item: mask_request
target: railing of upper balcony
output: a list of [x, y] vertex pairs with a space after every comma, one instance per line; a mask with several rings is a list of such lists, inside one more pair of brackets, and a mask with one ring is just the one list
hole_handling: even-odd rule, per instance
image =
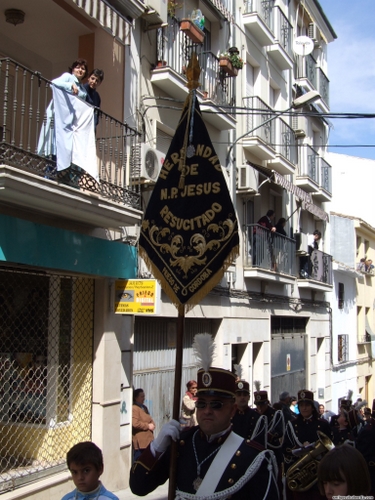
[[295, 240], [289, 238], [277, 233], [273, 233], [269, 230], [258, 224], [250, 224], [246, 226], [244, 261], [244, 266], [249, 267], [258, 268], [292, 276], [296, 276], [296, 260], [295, 256], [296, 248]]
[[330, 194], [332, 194], [332, 168], [323, 158], [319, 158], [320, 160], [320, 180], [319, 184], [324, 190]]
[[319, 250], [314, 249], [309, 256], [300, 256], [300, 276], [303, 278], [314, 280], [325, 284], [332, 285], [332, 256], [323, 252]]
[[244, 0], [244, 8], [243, 12], [246, 14], [257, 13], [271, 31], [273, 31], [274, 25], [274, 17], [272, 14], [272, 10], [275, 4], [275, 0]]
[[318, 89], [317, 89], [322, 99], [323, 99], [327, 106], [329, 106], [329, 81], [327, 77], [324, 73], [321, 68], [317, 68], [318, 76]]
[[246, 118], [246, 130], [251, 130], [259, 126], [255, 131], [251, 133], [248, 137], [259, 137], [266, 143], [270, 145], [275, 143], [275, 119], [266, 124], [261, 126], [264, 122], [272, 118], [276, 114], [263, 100], [256, 96], [249, 96], [247, 97], [243, 97], [244, 106], [248, 110]]
[[275, 37], [279, 42], [286, 52], [292, 57], [292, 42], [291, 44], [292, 36], [292, 26], [280, 8], [278, 6], [274, 8], [274, 14], [275, 22], [274, 20]]
[[311, 146], [307, 145], [302, 147], [306, 147], [306, 151], [302, 148], [301, 160], [303, 160], [299, 162], [299, 167], [298, 176], [303, 177], [308, 177], [318, 185], [319, 183], [319, 178], [318, 161], [319, 155]]
[[[179, 22], [176, 18], [168, 17], [168, 26], [159, 29], [157, 36], [157, 61], [163, 61], [163, 67], [168, 67], [181, 77], [187, 81], [185, 73], [193, 49], [198, 49], [197, 44], [194, 44], [179, 28]], [[211, 52], [199, 49], [197, 55], [201, 70], [199, 81], [200, 85], [199, 90], [207, 92], [207, 97], [218, 105], [229, 107], [228, 114], [233, 114], [235, 104], [234, 91], [235, 85], [234, 78], [228, 77], [225, 72], [220, 69], [219, 58]]]
[[[57, 180], [56, 163], [55, 158], [43, 156], [41, 151], [38, 152], [38, 138], [45, 124], [45, 111], [52, 98], [51, 83], [38, 72], [32, 71], [14, 60], [8, 58], [0, 59], [0, 93], [2, 104], [0, 108], [0, 162], [28, 170], [33, 173], [53, 180]], [[99, 174], [99, 183], [85, 172], [80, 177], [79, 186], [87, 190], [98, 194], [107, 199], [136, 208], [140, 208], [141, 199], [138, 185], [134, 184], [131, 178], [131, 173], [138, 148], [140, 133], [134, 129], [98, 109], [99, 121], [96, 131], [96, 140], [97, 166]], [[53, 128], [53, 119], [51, 124]]]
[[317, 89], [317, 72], [316, 67], [317, 63], [313, 56], [310, 54], [303, 57], [298, 55], [297, 74], [297, 79], [306, 78], [310, 83], [314, 89]]
[[278, 126], [276, 130], [280, 130], [280, 141], [278, 136], [278, 132], [276, 132], [276, 151], [289, 161], [291, 163], [295, 165], [297, 164], [297, 143], [295, 135], [295, 131], [283, 120], [280, 118], [276, 120], [278, 121]]

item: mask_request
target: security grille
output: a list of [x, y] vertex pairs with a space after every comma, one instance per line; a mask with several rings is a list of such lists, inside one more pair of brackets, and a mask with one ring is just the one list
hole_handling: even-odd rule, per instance
[[24, 484], [64, 468], [66, 453], [71, 446], [77, 442], [91, 439], [92, 361], [94, 283], [92, 279], [22, 271], [0, 267], [0, 489], [0, 493], [14, 489]]

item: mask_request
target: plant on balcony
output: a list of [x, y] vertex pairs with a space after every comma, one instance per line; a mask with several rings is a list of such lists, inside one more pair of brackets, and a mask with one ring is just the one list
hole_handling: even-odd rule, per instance
[[238, 69], [242, 69], [243, 65], [243, 61], [238, 55], [233, 53], [226, 52], [221, 54], [220, 53], [219, 62], [220, 68], [230, 76], [238, 76]]
[[195, 43], [203, 44], [204, 39], [205, 35], [203, 31], [204, 27], [204, 17], [199, 9], [194, 10], [189, 18], [185, 18], [181, 20], [180, 29], [182, 31]]
[[228, 58], [231, 63], [233, 67], [234, 68], [238, 69], [242, 69], [244, 64], [243, 59], [240, 57], [238, 52], [229, 51], [231, 52], [225, 52], [220, 55], [220, 59], [223, 58]]
[[169, 16], [171, 17], [175, 17], [176, 13], [176, 10], [180, 8], [182, 5], [178, 2], [174, 0], [168, 0], [167, 11]]

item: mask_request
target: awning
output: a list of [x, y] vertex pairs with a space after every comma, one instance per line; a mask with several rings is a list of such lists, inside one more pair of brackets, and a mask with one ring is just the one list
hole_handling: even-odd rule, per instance
[[[124, 17], [104, 0], [72, 0], [76, 5], [84, 10], [87, 14], [98, 22], [106, 29], [110, 31], [112, 35], [121, 41], [125, 45], [130, 35], [130, 29], [131, 25], [128, 20]], [[130, 45], [130, 39], [128, 43]]]
[[285, 189], [293, 194], [302, 201], [302, 208], [308, 211], [321, 220], [328, 221], [329, 217], [327, 213], [319, 207], [313, 203], [312, 199], [311, 194], [304, 191], [304, 190], [290, 182], [284, 177], [275, 171], [251, 162], [247, 162], [249, 165], [257, 170], [263, 175], [271, 179], [275, 183], [281, 186]]

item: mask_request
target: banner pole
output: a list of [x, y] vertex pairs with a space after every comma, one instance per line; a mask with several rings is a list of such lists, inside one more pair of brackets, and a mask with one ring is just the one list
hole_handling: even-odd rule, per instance
[[[179, 421], [181, 401], [181, 388], [182, 370], [183, 348], [183, 344], [185, 320], [185, 305], [179, 305], [178, 310], [176, 341], [176, 351], [175, 370], [174, 389], [173, 410], [172, 419]], [[169, 474], [169, 479], [168, 500], [174, 500], [175, 496], [176, 484], [177, 462], [177, 455], [178, 443], [172, 441]]]

